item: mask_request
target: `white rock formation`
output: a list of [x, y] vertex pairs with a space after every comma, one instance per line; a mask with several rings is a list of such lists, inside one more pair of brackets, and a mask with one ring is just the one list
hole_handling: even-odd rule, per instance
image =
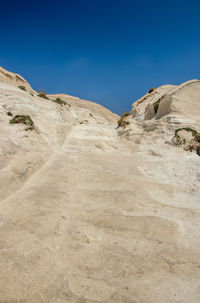
[[[193, 81], [178, 87], [164, 86], [157, 89], [133, 105], [132, 115], [125, 117], [130, 124], [125, 127], [116, 129], [118, 116], [97, 104], [66, 95], [49, 95], [50, 100], [40, 98], [25, 80], [21, 80], [27, 91], [20, 90], [15, 74], [0, 69], [0, 76], [0, 220], [0, 303], [37, 303], [107, 303], [199, 303], [200, 293], [200, 159], [195, 152], [189, 152], [170, 143], [176, 127], [193, 127], [200, 131], [199, 119], [200, 109], [200, 85], [198, 81]], [[29, 115], [34, 123], [35, 129], [26, 131], [27, 126], [23, 124], [10, 124], [9, 121], [16, 115]], [[65, 106], [52, 101], [58, 98], [67, 101]], [[157, 113], [154, 112], [154, 103], [160, 99]]]

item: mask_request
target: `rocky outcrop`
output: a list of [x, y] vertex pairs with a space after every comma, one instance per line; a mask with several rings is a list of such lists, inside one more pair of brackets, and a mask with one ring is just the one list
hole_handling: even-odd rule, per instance
[[21, 83], [26, 89], [19, 88], [16, 75], [1, 69], [4, 73], [0, 82], [0, 302], [40, 303], [92, 303], [96, 302], [123, 303], [141, 302], [146, 303], [189, 303], [199, 303], [200, 275], [200, 215], [199, 210], [200, 162], [196, 152], [189, 152], [172, 143], [176, 128], [193, 125], [193, 132], [178, 129], [176, 138], [187, 146], [196, 140], [199, 118], [199, 81], [194, 81], [180, 87], [164, 86], [153, 90], [134, 105], [131, 113], [124, 115], [119, 123], [119, 117], [100, 105], [64, 94], [39, 96], [26, 82]]
[[183, 128], [191, 128], [197, 131], [200, 131], [200, 120], [199, 116], [200, 108], [200, 80], [190, 80], [178, 86], [167, 85], [159, 87], [146, 95], [134, 103], [133, 104], [132, 109], [128, 118], [128, 123], [125, 127], [121, 129], [119, 133], [129, 139], [136, 136], [139, 130], [140, 135], [146, 132], [152, 132], [157, 133], [158, 138], [161, 136], [165, 141], [171, 140], [175, 134], [176, 129]]
[[21, 75], [8, 71], [1, 67], [0, 68], [0, 78], [1, 86], [3, 83], [10, 84], [13, 86], [17, 87], [23, 91], [26, 91], [33, 95], [35, 95], [37, 92], [32, 89], [30, 85]]
[[151, 120], [156, 123], [157, 120], [174, 124], [190, 123], [192, 124], [200, 122], [198, 115], [200, 108], [200, 80], [192, 80], [184, 83], [176, 87], [167, 85], [166, 86], [162, 86], [154, 90], [152, 93], [148, 94], [141, 99], [135, 102], [133, 105], [131, 113], [135, 121], [145, 121]]

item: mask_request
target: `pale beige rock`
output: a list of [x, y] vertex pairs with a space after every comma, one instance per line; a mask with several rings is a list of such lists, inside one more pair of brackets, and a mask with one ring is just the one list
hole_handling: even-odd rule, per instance
[[[0, 167], [0, 303], [23, 302], [32, 303], [92, 303], [96, 302], [119, 303], [199, 303], [200, 293], [200, 198], [199, 190], [200, 176], [200, 158], [194, 153], [188, 152], [165, 142], [173, 137], [176, 123], [167, 120], [165, 115], [158, 119], [145, 120], [146, 108], [141, 101], [135, 114], [136, 118], [128, 117], [130, 124], [124, 129], [116, 129], [118, 116], [97, 104], [66, 95], [48, 95], [52, 99], [59, 97], [68, 102], [71, 106], [62, 106], [22, 91], [9, 81], [5, 82], [0, 81], [0, 136], [1, 140]], [[188, 86], [190, 92], [184, 90], [171, 94], [175, 87], [168, 86], [164, 88], [172, 99], [177, 101], [168, 117], [175, 117], [180, 122], [190, 121], [192, 125], [198, 126], [198, 115], [191, 107], [198, 103], [197, 90], [198, 82]], [[25, 131], [25, 125], [9, 125], [8, 110], [14, 114], [29, 114], [35, 123], [35, 131]], [[179, 109], [182, 99], [185, 107]], [[189, 107], [187, 99], [191, 102]]]
[[1, 67], [0, 68], [0, 82], [3, 83], [10, 84], [17, 87], [19, 89], [20, 86], [25, 87], [26, 91], [34, 95], [38, 93], [37, 92], [33, 90], [29, 83], [20, 75], [12, 72], [10, 72]]

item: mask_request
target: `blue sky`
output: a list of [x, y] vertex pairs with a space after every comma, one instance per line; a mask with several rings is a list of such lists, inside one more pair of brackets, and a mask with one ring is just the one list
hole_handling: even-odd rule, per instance
[[156, 87], [163, 84], [177, 84], [193, 78], [199, 78], [200, 68], [200, 1], [191, 0], [173, 1], [130, 1], [126, 0], [112, 1], [79, 0], [69, 1], [36, 1], [6, 1], [1, 4], [0, 33], [0, 65], [7, 69], [20, 74], [28, 80], [34, 89], [38, 90], [42, 89], [49, 93], [66, 93], [97, 102], [120, 114], [125, 111], [130, 109], [132, 102], [142, 96], [152, 87]]

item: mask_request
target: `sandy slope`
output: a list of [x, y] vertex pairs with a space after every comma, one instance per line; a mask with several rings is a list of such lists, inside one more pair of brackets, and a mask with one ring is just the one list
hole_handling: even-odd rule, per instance
[[[62, 107], [49, 100], [33, 97], [10, 85], [0, 84], [0, 93], [1, 114], [0, 119], [1, 153], [0, 252], [0, 302], [91, 303], [97, 302], [118, 303], [199, 303], [200, 295], [200, 206], [199, 202], [200, 164], [198, 155], [164, 143], [172, 137], [171, 130], [163, 133], [156, 130], [146, 132], [143, 123], [132, 122], [127, 130], [116, 129], [116, 115], [97, 105], [67, 96], [63, 96], [72, 106]], [[8, 109], [14, 113], [27, 113], [33, 118], [37, 130], [26, 132], [23, 125], [9, 125]]]

